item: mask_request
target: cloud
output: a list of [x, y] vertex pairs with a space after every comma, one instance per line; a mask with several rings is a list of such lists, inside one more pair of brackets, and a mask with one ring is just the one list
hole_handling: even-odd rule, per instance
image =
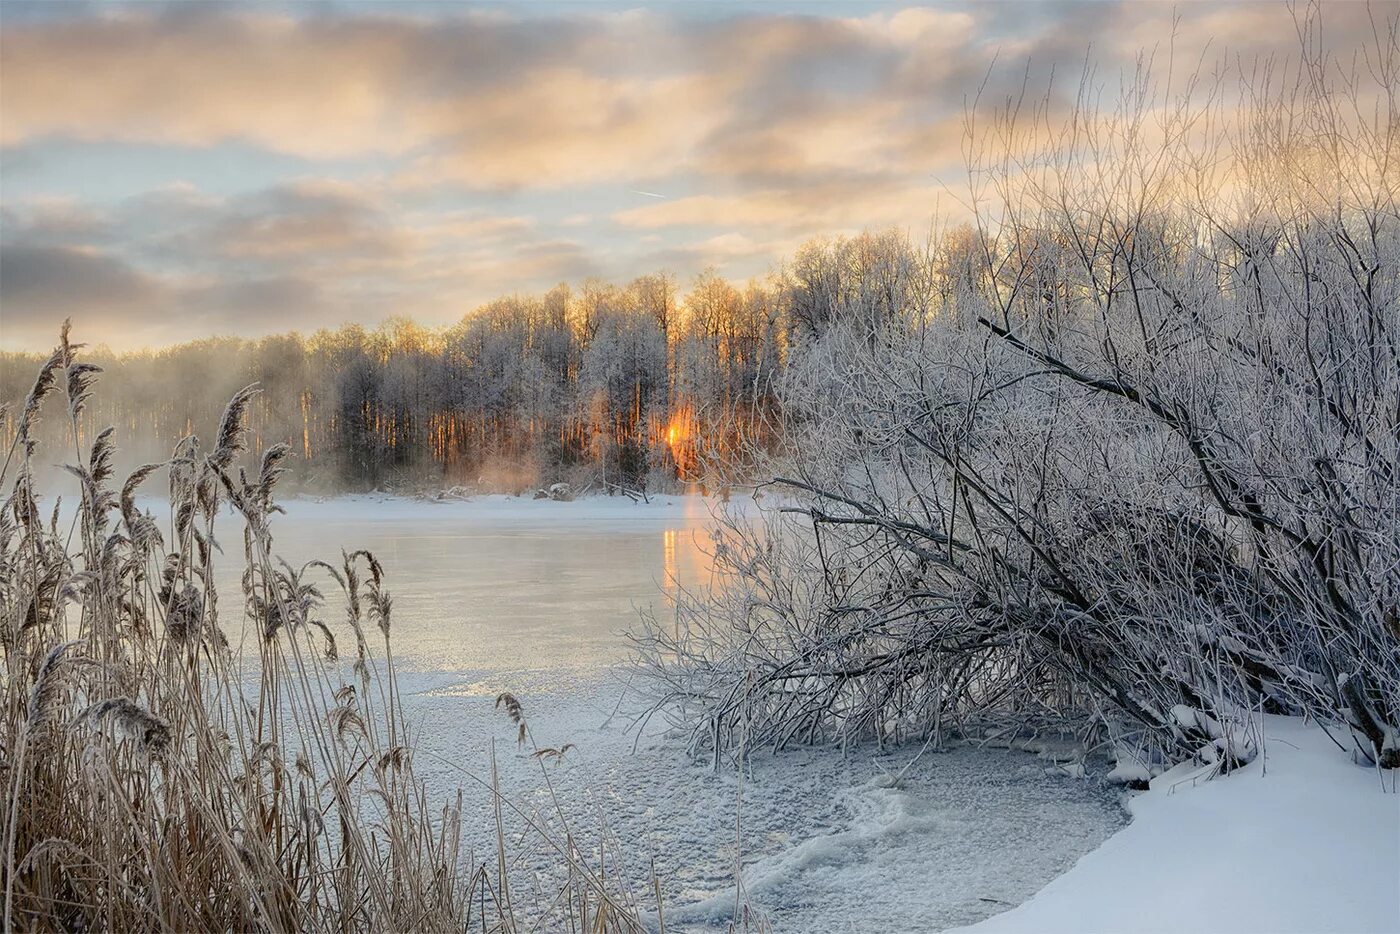
[[225, 322], [236, 317], [243, 324], [270, 326], [275, 330], [289, 320], [315, 320], [323, 309], [322, 295], [316, 283], [294, 277], [281, 277], [249, 280], [220, 281], [210, 285], [188, 288], [179, 296], [179, 305], [189, 313], [206, 315], [213, 322]]
[[530, 218], [469, 211], [427, 213], [401, 210], [371, 194], [326, 181], [303, 180], [239, 195], [216, 197], [178, 185], [128, 199], [101, 210], [45, 201], [6, 206], [0, 250], [0, 340], [7, 346], [40, 349], [51, 343], [59, 321], [72, 314], [93, 338], [123, 348], [222, 334], [254, 336], [292, 329], [308, 331], [352, 321], [371, 325], [396, 314], [412, 314], [431, 322], [452, 320], [501, 293], [542, 288], [602, 271], [588, 247], [537, 227]]
[[661, 67], [646, 54], [640, 67], [628, 70], [617, 65], [636, 59], [635, 47], [656, 49], [649, 17], [595, 16], [567, 20], [519, 19], [469, 12], [442, 21], [383, 16], [291, 15], [198, 5], [149, 11], [130, 7], [93, 17], [17, 24], [0, 36], [7, 109], [0, 139], [8, 147], [52, 135], [92, 140], [132, 140], [199, 147], [237, 140], [313, 159], [378, 153], [412, 156], [409, 180], [440, 177], [485, 186], [550, 185], [607, 174], [609, 160], [633, 151], [632, 167], [673, 157], [686, 146], [685, 133], [701, 133], [711, 83]]
[[[0, 210], [4, 344], [46, 345], [59, 317], [70, 312], [101, 317], [113, 342], [168, 341], [215, 332], [260, 333], [409, 314], [444, 322], [493, 296], [598, 274], [623, 279], [665, 267], [684, 279], [710, 264], [749, 275], [779, 260], [803, 238], [894, 225], [922, 233], [940, 210], [957, 210], [941, 184], [959, 180], [965, 108], [973, 97], [1000, 104], [1057, 76], [1051, 108], [1066, 106], [1088, 56], [1111, 94], [1142, 48], [1174, 46], [1178, 71], [1234, 53], [1249, 56], [1296, 49], [1295, 25], [1286, 8], [1273, 3], [1175, 6], [1126, 2], [932, 5], [837, 16], [821, 5], [793, 14], [768, 5], [751, 12], [619, 11], [565, 7], [557, 12], [351, 5], [288, 7], [194, 4], [37, 7], [8, 18], [0, 39], [0, 143], [7, 163]], [[119, 145], [129, 154], [159, 151], [164, 174], [103, 198], [102, 156]], [[1325, 32], [1334, 48], [1351, 49], [1371, 34], [1364, 5], [1328, 5]]]
[[210, 252], [222, 258], [297, 265], [350, 260], [393, 261], [402, 255], [407, 245], [388, 213], [371, 199], [347, 187], [324, 184], [302, 183], [274, 188], [230, 201], [211, 216], [203, 230], [195, 230]]
[[427, 154], [416, 158], [398, 179], [408, 187], [425, 187], [450, 182], [465, 186], [504, 189], [531, 188], [554, 189], [615, 179], [639, 181], [668, 175], [685, 166], [691, 152], [724, 121], [725, 83], [701, 76], [604, 77], [573, 69], [552, 69], [533, 74], [527, 84], [495, 93], [483, 100], [442, 105], [437, 123], [443, 134]]
[[761, 231], [774, 236], [816, 236], [829, 233], [847, 233], [870, 227], [901, 226], [927, 230], [940, 203], [941, 189], [926, 178], [921, 184], [856, 177], [815, 184], [765, 188], [727, 195], [699, 195], [622, 211], [614, 215], [614, 220], [625, 227], [647, 230], [682, 227]]
[[4, 310], [0, 325], [5, 345], [41, 347], [52, 343], [62, 318], [101, 308], [104, 314], [121, 317], [137, 315], [162, 307], [167, 296], [162, 285], [113, 255], [79, 248], [15, 243], [0, 248], [0, 305]]
[[27, 309], [42, 314], [61, 313], [74, 306], [99, 302], [122, 308], [153, 300], [160, 291], [154, 283], [123, 262], [109, 255], [75, 248], [37, 246], [20, 244], [5, 248], [0, 254], [0, 296], [7, 308]]
[[[202, 147], [237, 141], [313, 159], [377, 155], [397, 160], [393, 175], [409, 188], [449, 183], [484, 189], [559, 188], [616, 179], [645, 180], [693, 170], [719, 177], [804, 176], [860, 164], [870, 170], [909, 169], [908, 154], [879, 141], [909, 124], [958, 113], [993, 59], [1075, 67], [1091, 47], [1105, 66], [1115, 67], [1169, 33], [1172, 13], [1163, 6], [1094, 3], [1054, 5], [1054, 18], [1031, 6], [909, 9], [850, 18], [753, 13], [695, 20], [655, 13], [573, 13], [552, 17], [466, 11], [440, 17], [332, 12], [303, 15], [216, 5], [126, 6], [86, 16], [21, 20], [0, 35], [5, 112], [0, 141], [11, 147], [49, 137], [138, 141]], [[1221, 10], [1182, 9], [1177, 42], [1189, 55], [1213, 34], [1234, 49], [1263, 53], [1296, 43], [1286, 11], [1268, 3]], [[1329, 7], [1329, 23], [1342, 42], [1363, 34], [1364, 10]], [[1018, 67], [1004, 72], [1013, 85]]]
[[28, 239], [35, 245], [90, 244], [108, 239], [112, 234], [99, 211], [70, 199], [43, 198], [30, 202], [22, 215], [9, 207], [0, 207], [0, 230], [25, 227]]

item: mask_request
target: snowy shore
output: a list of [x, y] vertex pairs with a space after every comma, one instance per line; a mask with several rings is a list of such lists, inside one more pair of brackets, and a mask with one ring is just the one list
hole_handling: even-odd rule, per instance
[[1395, 775], [1353, 765], [1320, 728], [1295, 718], [1266, 717], [1264, 755], [1230, 776], [1206, 781], [1188, 765], [1154, 778], [1151, 789], [1131, 800], [1132, 821], [1023, 905], [961, 931], [970, 934], [1043, 934], [1097, 932], [1121, 934], [1166, 934], [1185, 931], [1237, 934], [1392, 934], [1400, 930], [1400, 795]]
[[648, 501], [634, 500], [624, 496], [589, 495], [566, 501], [533, 498], [529, 495], [484, 494], [461, 498], [440, 499], [380, 493], [362, 493], [324, 497], [292, 496], [278, 501], [290, 516], [305, 519], [339, 520], [344, 519], [398, 521], [418, 519], [484, 520], [520, 522], [564, 522], [699, 519], [707, 517], [713, 500], [696, 494], [651, 495]]

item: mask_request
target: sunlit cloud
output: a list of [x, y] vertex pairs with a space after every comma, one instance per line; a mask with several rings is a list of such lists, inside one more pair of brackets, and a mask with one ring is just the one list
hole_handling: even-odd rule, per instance
[[[1106, 83], [1132, 67], [1144, 47], [1182, 71], [1216, 59], [1288, 50], [1298, 42], [1289, 8], [1273, 2], [1231, 6], [1057, 3], [930, 6], [835, 13], [823, 6], [781, 8], [485, 10], [447, 6], [405, 11], [390, 4], [323, 8], [217, 5], [16, 8], [0, 33], [0, 218], [4, 346], [42, 346], [60, 315], [74, 314], [114, 343], [169, 342], [213, 331], [244, 334], [418, 315], [429, 324], [455, 320], [495, 294], [546, 289], [556, 281], [595, 275], [626, 279], [665, 263], [684, 283], [709, 265], [734, 278], [764, 273], [802, 238], [891, 225], [920, 230], [949, 207], [947, 185], [958, 183], [963, 115], [972, 98], [999, 102], [1055, 75], [1059, 94], [1072, 90], [1087, 60]], [[1364, 6], [1328, 6], [1327, 33], [1342, 46], [1370, 33]]]

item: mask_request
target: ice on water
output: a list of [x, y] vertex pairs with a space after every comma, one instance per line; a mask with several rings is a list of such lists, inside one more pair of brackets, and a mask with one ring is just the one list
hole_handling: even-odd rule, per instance
[[[506, 831], [529, 837], [543, 831], [586, 847], [603, 844], [642, 904], [652, 903], [652, 872], [661, 880], [668, 930], [707, 930], [733, 917], [737, 874], [744, 902], [766, 913], [777, 931], [924, 931], [974, 922], [1026, 899], [1117, 829], [1125, 820], [1115, 792], [1053, 774], [1025, 752], [960, 749], [924, 752], [895, 788], [888, 782], [921, 750], [796, 749], [777, 757], [755, 752], [744, 771], [692, 761], [653, 724], [641, 734], [628, 728], [624, 631], [642, 606], [663, 610], [668, 589], [706, 583], [704, 503], [673, 496], [647, 504], [604, 500], [557, 503], [498, 498], [446, 504], [367, 499], [288, 503], [296, 517], [276, 544], [296, 560], [344, 547], [372, 548], [384, 563], [395, 598], [394, 641], [407, 707], [419, 726], [417, 770], [441, 794], [463, 786], [468, 827], [480, 827], [483, 850], [493, 845], [492, 757], [499, 789], [521, 812], [505, 811]], [[535, 757], [515, 743], [515, 728], [494, 705], [499, 692], [512, 691], [524, 705], [534, 747], [573, 746], [561, 759]], [[541, 853], [535, 867], [540, 892], [547, 892], [558, 862]]]

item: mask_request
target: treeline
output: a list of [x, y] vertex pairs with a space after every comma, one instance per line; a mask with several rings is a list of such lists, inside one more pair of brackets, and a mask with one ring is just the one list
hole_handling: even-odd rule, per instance
[[[117, 354], [95, 347], [86, 358], [104, 368], [104, 393], [85, 410], [81, 431], [88, 437], [110, 424], [121, 429], [126, 464], [163, 459], [182, 436], [211, 431], [231, 394], [255, 381], [263, 390], [248, 412], [255, 450], [283, 441], [292, 447], [291, 481], [306, 488], [363, 490], [465, 484], [505, 490], [561, 480], [598, 489], [642, 489], [697, 482], [711, 466], [731, 466], [739, 451], [775, 444], [779, 415], [773, 386], [788, 357], [823, 320], [843, 289], [879, 290], [883, 269], [895, 270], [907, 247], [897, 234], [809, 244], [779, 273], [741, 289], [710, 273], [699, 276], [683, 296], [673, 276], [645, 275], [622, 287], [593, 281], [575, 289], [561, 285], [543, 295], [496, 299], [448, 328], [434, 329], [396, 318], [371, 331], [358, 326], [253, 340], [218, 337], [163, 349]], [[0, 398], [11, 403], [3, 426], [7, 445], [42, 354], [4, 353]], [[75, 308], [75, 337], [91, 330]]]

